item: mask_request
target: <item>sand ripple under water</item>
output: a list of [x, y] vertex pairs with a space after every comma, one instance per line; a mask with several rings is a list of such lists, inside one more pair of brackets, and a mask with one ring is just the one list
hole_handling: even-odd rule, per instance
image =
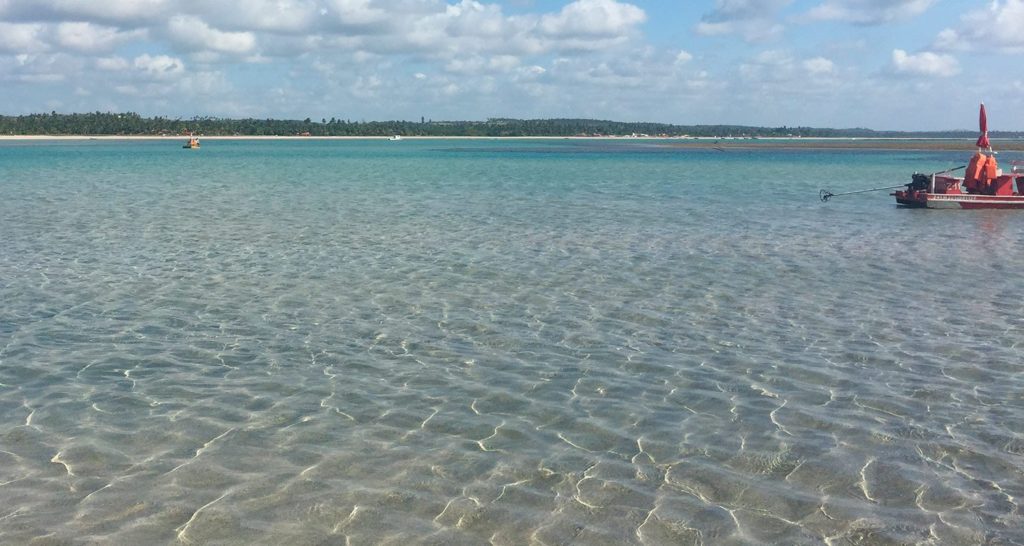
[[[851, 172], [854, 185], [916, 167], [902, 154], [750, 153], [737, 157], [682, 150], [562, 148], [559, 143], [467, 144], [468, 150], [416, 142], [402, 148], [352, 143], [227, 143], [186, 159], [153, 145], [107, 143], [53, 148], [0, 148], [8, 165], [0, 186], [0, 537], [2, 543], [515, 544], [1008, 544], [1024, 542], [1024, 385], [1021, 349], [1024, 293], [1014, 275], [1024, 264], [1020, 244], [1024, 214], [896, 211], [884, 196], [821, 206], [815, 199], [819, 175], [793, 178], [791, 172]], [[747, 183], [762, 178], [778, 186], [779, 196]], [[909, 156], [939, 164], [945, 156]]]

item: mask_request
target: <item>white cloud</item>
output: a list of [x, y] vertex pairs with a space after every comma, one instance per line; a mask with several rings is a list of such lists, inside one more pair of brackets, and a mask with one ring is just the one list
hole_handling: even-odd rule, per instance
[[26, 83], [52, 83], [65, 81], [66, 77], [64, 74], [56, 73], [40, 73], [38, 74], [29, 74], [23, 75], [20, 79], [21, 82]]
[[397, 21], [388, 39], [367, 42], [362, 46], [377, 51], [388, 45], [400, 51], [428, 52], [432, 56], [443, 58], [455, 58], [471, 54], [503, 54], [508, 55], [539, 52], [545, 47], [536, 33], [537, 18], [533, 16], [505, 16], [497, 4], [486, 5], [474, 0], [463, 0], [457, 4], [446, 5], [443, 11], [436, 11], [403, 21]]
[[123, 32], [114, 27], [100, 25], [84, 22], [64, 22], [56, 26], [56, 43], [66, 48], [84, 52], [92, 52], [107, 51], [120, 44], [143, 36], [142, 31]]
[[266, 62], [268, 58], [293, 58], [304, 53], [325, 51], [407, 55], [446, 60], [468, 55], [499, 56], [537, 55], [551, 52], [596, 51], [623, 46], [639, 34], [647, 16], [643, 9], [622, 0], [573, 0], [554, 12], [506, 14], [498, 0], [237, 0], [209, 2], [194, 0], [106, 0], [102, 3], [82, 0], [0, 0], [0, 19], [6, 32], [0, 32], [0, 51], [35, 52], [53, 48], [88, 53], [106, 53], [128, 42], [152, 43], [149, 38], [165, 39], [176, 52], [189, 53], [193, 61], [209, 63], [247, 59]]
[[256, 45], [256, 40], [254, 34], [250, 32], [226, 32], [211, 27], [203, 20], [194, 16], [178, 15], [171, 18], [168, 24], [168, 31], [171, 39], [180, 46], [190, 50], [201, 51], [206, 50], [234, 54], [244, 54], [253, 51]]
[[232, 86], [221, 72], [211, 71], [203, 71], [183, 76], [178, 84], [178, 89], [184, 94], [191, 96], [225, 96], [229, 94]]
[[[378, 21], [371, 35], [369, 27], [356, 28], [346, 33], [332, 36], [328, 43], [339, 49], [360, 49], [380, 53], [403, 53], [448, 60], [469, 55], [533, 55], [551, 52], [580, 51], [597, 51], [622, 46], [635, 34], [647, 15], [634, 5], [614, 0], [577, 0], [567, 5], [560, 12], [543, 14], [505, 15], [498, 3], [487, 4], [474, 0], [463, 0], [450, 4], [429, 0], [406, 0], [402, 5], [403, 10], [391, 12], [385, 23]], [[347, 8], [363, 15], [362, 22], [373, 23], [371, 4], [366, 0], [343, 0], [350, 4]]]
[[738, 72], [744, 83], [743, 88], [764, 96], [768, 90], [789, 95], [811, 94], [834, 90], [840, 76], [833, 61], [821, 56], [806, 58], [800, 58], [785, 50], [767, 50], [759, 53], [747, 61], [739, 65]]
[[908, 54], [905, 50], [895, 49], [892, 53], [892, 68], [896, 73], [919, 76], [950, 77], [960, 73], [959, 62], [951, 55], [925, 51], [917, 54]]
[[384, 25], [396, 15], [401, 16], [401, 11], [393, 14], [386, 10], [376, 7], [371, 0], [327, 0], [325, 7], [321, 8], [320, 13], [333, 19], [343, 27], [351, 28], [358, 27], [373, 27]]
[[831, 73], [835, 70], [834, 63], [830, 60], [823, 57], [814, 57], [803, 61], [802, 64], [803, 68], [810, 74], [826, 74]]
[[166, 14], [169, 9], [179, 4], [179, 0], [105, 0], [101, 1], [83, 0], [7, 0], [0, 3], [0, 16], [10, 20], [37, 21], [79, 21], [138, 25], [145, 21], [156, 21]]
[[130, 67], [130, 63], [126, 59], [116, 56], [111, 57], [97, 58], [95, 63], [98, 70], [117, 72], [126, 70]]
[[501, 55], [488, 58], [477, 56], [466, 58], [453, 59], [444, 67], [448, 72], [455, 73], [469, 74], [500, 73], [507, 73], [519, 67], [522, 64], [518, 57], [507, 55]]
[[0, 22], [0, 52], [19, 53], [30, 53], [48, 50], [47, 44], [43, 41], [45, 28], [42, 24], [24, 24]]
[[603, 90], [614, 89], [618, 92], [633, 90], [637, 92], [644, 90], [654, 96], [658, 93], [673, 95], [678, 94], [699, 70], [691, 69], [686, 62], [679, 62], [680, 52], [658, 50], [651, 48], [632, 49], [625, 55], [604, 54], [597, 56], [562, 57], [553, 61], [545, 74], [546, 81], [550, 83], [552, 100], [557, 102], [565, 87], [599, 96]]
[[[676, 63], [679, 51], [641, 47], [584, 55], [564, 55], [554, 60], [541, 71], [539, 67], [525, 67], [504, 93], [505, 102], [516, 105], [511, 111], [508, 104], [501, 105], [505, 112], [516, 117], [577, 117], [606, 119], [665, 120], [668, 112], [701, 111], [711, 97], [720, 97], [724, 89], [723, 83], [687, 63]], [[566, 102], [567, 90], [571, 90], [572, 100]]]
[[33, 84], [46, 84], [62, 82], [68, 80], [69, 76], [80, 73], [83, 68], [83, 62], [78, 58], [62, 53], [22, 53], [12, 56], [0, 56], [0, 81], [9, 81]]
[[350, 91], [354, 97], [364, 99], [372, 99], [377, 97], [382, 90], [383, 82], [379, 76], [375, 75], [361, 76], [350, 86]]
[[1024, 34], [1020, 31], [1024, 23], [1024, 0], [992, 0], [987, 7], [971, 11], [963, 16], [958, 29], [946, 29], [940, 32], [933, 46], [937, 49], [947, 50], [986, 51], [996, 50], [1008, 53], [1024, 53]]
[[123, 74], [121, 79], [104, 85], [102, 89], [104, 95], [109, 87], [121, 95], [137, 99], [166, 108], [168, 97], [187, 96], [197, 104], [218, 104], [226, 110], [231, 106], [218, 102], [225, 96], [230, 95], [232, 88], [222, 73], [214, 71], [204, 71], [190, 74], [184, 70], [180, 60], [159, 56], [148, 58], [136, 58], [131, 70]]
[[958, 32], [952, 29], [948, 28], [939, 32], [933, 44], [933, 48], [947, 51], [958, 50], [963, 50], [966, 44], [961, 43], [961, 38]]
[[153, 79], [160, 80], [165, 80], [172, 79], [180, 75], [184, 72], [184, 65], [182, 61], [176, 58], [164, 55], [152, 56], [148, 54], [144, 54], [135, 58], [132, 65], [135, 69]]
[[220, 28], [229, 30], [260, 31], [287, 33], [300, 33], [309, 31], [316, 25], [317, 19], [321, 16], [316, 2], [312, 0], [234, 0], [230, 2], [222, 1], [204, 3], [201, 9], [194, 12], [202, 16], [205, 21]]
[[132, 22], [140, 20], [150, 20], [159, 16], [175, 4], [175, 0], [108, 0], [98, 1], [64, 0], [48, 0], [48, 2], [62, 12], [72, 15], [90, 17], [100, 20], [105, 20], [119, 22]]
[[753, 22], [734, 26], [738, 27], [733, 31], [740, 33], [747, 41], [756, 42], [764, 42], [779, 39], [783, 34], [785, 30], [785, 26], [781, 24], [767, 24], [759, 22]]
[[912, 18], [923, 13], [935, 4], [937, 0], [827, 0], [806, 13], [806, 18], [810, 20], [833, 20], [866, 25], [873, 25]]
[[620, 35], [630, 32], [638, 25], [646, 21], [646, 15], [643, 10], [633, 5], [612, 0], [577, 0], [565, 6], [558, 14], [547, 14], [541, 17], [539, 28], [545, 35], [561, 37], [602, 37]]
[[443, 25], [439, 28], [448, 38], [471, 37], [477, 37], [481, 38], [506, 36], [517, 31], [514, 19], [505, 17], [500, 8], [497, 4], [485, 5], [474, 0], [463, 0], [457, 4], [447, 6], [443, 13], [437, 12], [432, 20]]
[[[891, 123], [881, 112], [888, 100], [920, 103], [920, 89], [961, 70], [954, 50], [978, 48], [995, 53], [1024, 52], [1024, 38], [1016, 31], [1024, 21], [1024, 0], [971, 0], [963, 18], [943, 21], [948, 27], [925, 52], [897, 50], [901, 37], [917, 35], [939, 15], [938, 0], [705, 0], [690, 20], [667, 17], [694, 13], [671, 3], [630, 0], [65, 0], [0, 0], [0, 90], [11, 111], [34, 111], [56, 99], [78, 110], [107, 109], [117, 105], [149, 114], [178, 115], [242, 113], [259, 117], [342, 115], [366, 119], [412, 118], [554, 117], [567, 116], [695, 122], [859, 124]], [[1008, 96], [1020, 96], [1020, 87], [984, 77], [1007, 59], [985, 54], [963, 64], [962, 71]], [[819, 28], [795, 23], [824, 20], [864, 25], [907, 20], [922, 14], [905, 33], [864, 33], [842, 25], [821, 25], [836, 34], [822, 39]], [[684, 33], [691, 28], [705, 36], [729, 36], [728, 40], [686, 39], [669, 48], [653, 44], [644, 31], [663, 37], [668, 22]], [[794, 41], [774, 43], [771, 51], [747, 55], [752, 46], [735, 42], [784, 39], [790, 33]], [[225, 65], [264, 62], [267, 70], [227, 70]], [[922, 114], [899, 122], [926, 126], [931, 118]], [[176, 93], [205, 94], [201, 100], [178, 102]], [[1000, 95], [977, 90], [995, 102]], [[906, 82], [884, 76], [906, 75]]]
[[761, 85], [765, 82], [780, 79], [787, 80], [791, 78], [795, 61], [789, 53], [779, 50], [767, 50], [759, 53], [748, 61], [740, 64], [738, 70], [742, 78], [748, 82], [748, 88], [752, 85]]
[[703, 17], [704, 20], [713, 21], [725, 21], [762, 19], [773, 16], [784, 7], [790, 4], [792, 0], [715, 0], [715, 9]]
[[792, 2], [792, 0], [715, 0], [715, 9], [705, 14], [695, 28], [698, 35], [713, 36], [736, 34], [751, 42], [772, 40], [780, 37], [786, 28], [777, 21], [780, 12]]

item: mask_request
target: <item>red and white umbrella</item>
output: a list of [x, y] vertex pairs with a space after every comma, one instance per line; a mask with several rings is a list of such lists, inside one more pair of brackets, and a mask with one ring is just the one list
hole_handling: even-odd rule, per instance
[[978, 139], [976, 145], [980, 148], [991, 148], [988, 133], [987, 117], [986, 112], [985, 105], [982, 103], [980, 107], [979, 122], [979, 128], [981, 132], [981, 135]]

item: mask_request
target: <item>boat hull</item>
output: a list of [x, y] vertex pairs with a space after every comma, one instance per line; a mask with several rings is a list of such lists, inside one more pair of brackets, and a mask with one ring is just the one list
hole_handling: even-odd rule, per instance
[[1024, 209], [1024, 196], [1014, 195], [997, 196], [989, 195], [963, 194], [939, 194], [920, 191], [900, 191], [894, 193], [898, 205], [910, 208], [951, 209]]

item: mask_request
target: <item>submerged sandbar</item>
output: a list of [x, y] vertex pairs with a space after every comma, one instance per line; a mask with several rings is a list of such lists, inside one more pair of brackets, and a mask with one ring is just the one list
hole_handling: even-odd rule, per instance
[[[653, 137], [610, 136], [596, 137], [572, 136], [526, 136], [504, 137], [478, 136], [401, 136], [403, 140], [580, 140], [656, 142], [674, 148], [737, 150], [781, 149], [810, 150], [873, 150], [942, 151], [973, 151], [975, 141], [968, 139], [888, 138], [766, 138]], [[0, 135], [0, 141], [65, 141], [98, 140], [138, 141], [187, 139], [187, 136], [139, 135]], [[388, 140], [387, 136], [290, 136], [268, 135], [198, 135], [204, 140], [212, 141], [221, 140]], [[992, 140], [993, 148], [999, 151], [1024, 151], [1024, 140], [1009, 139], [1005, 140]]]

